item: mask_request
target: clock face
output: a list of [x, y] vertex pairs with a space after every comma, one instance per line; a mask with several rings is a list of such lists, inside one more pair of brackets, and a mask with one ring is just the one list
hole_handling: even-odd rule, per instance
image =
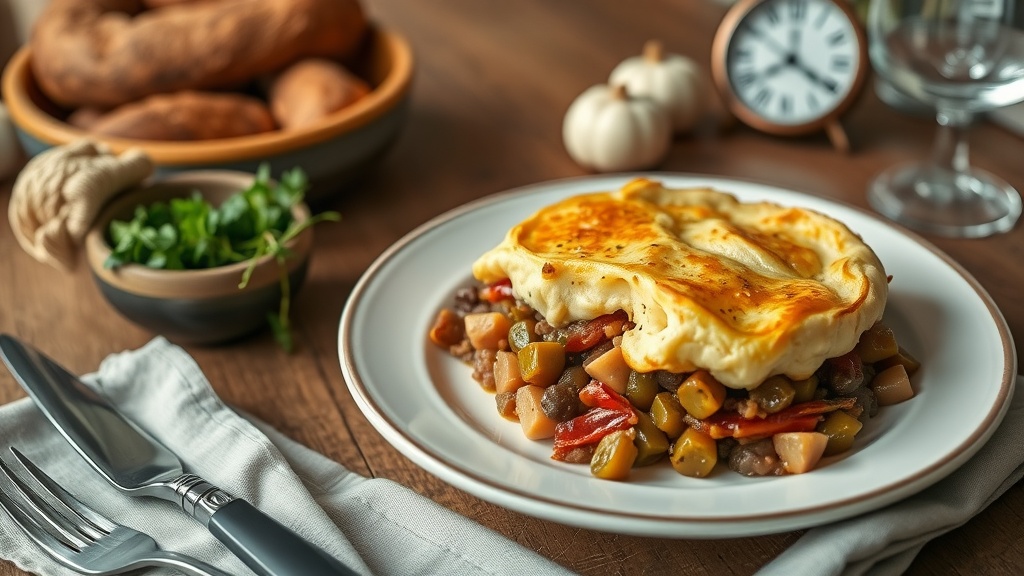
[[725, 73], [734, 97], [760, 120], [783, 126], [802, 126], [832, 115], [850, 98], [862, 80], [863, 38], [850, 14], [831, 0], [765, 0], [756, 4], [739, 20], [728, 41], [725, 53]]

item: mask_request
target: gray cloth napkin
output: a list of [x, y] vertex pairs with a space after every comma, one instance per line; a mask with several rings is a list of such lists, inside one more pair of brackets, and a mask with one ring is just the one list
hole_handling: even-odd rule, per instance
[[[97, 373], [83, 378], [131, 418], [182, 458], [186, 471], [195, 473], [252, 504], [363, 573], [384, 575], [569, 574], [562, 567], [502, 536], [390, 480], [365, 478], [293, 441], [259, 420], [232, 410], [217, 397], [194, 360], [181, 349], [158, 337], [139, 350], [115, 354], [105, 359]], [[83, 501], [120, 522], [151, 534], [163, 548], [197, 556], [232, 574], [249, 575], [253, 573], [227, 551], [207, 530], [171, 503], [150, 498], [134, 499], [120, 494], [102, 480], [54, 430], [28, 398], [0, 407], [0, 457], [11, 460], [7, 447], [12, 444]], [[6, 516], [0, 512], [0, 555], [26, 570], [43, 576], [75, 574], [46, 557]], [[171, 569], [152, 569], [151, 574], [179, 574]]]
[[[394, 482], [383, 479], [367, 479], [294, 442], [255, 418], [233, 411], [218, 398], [193, 360], [182, 350], [159, 337], [137, 351], [115, 354], [103, 362], [98, 373], [84, 378], [183, 459], [186, 469], [243, 498], [366, 574], [569, 574], [564, 568]], [[1016, 394], [1003, 423], [991, 439], [966, 465], [932, 487], [881, 510], [811, 530], [759, 572], [759, 576], [802, 574], [843, 575], [903, 573], [926, 542], [959, 526], [996, 499], [1024, 475], [1024, 394]], [[150, 499], [131, 499], [114, 491], [65, 443], [27, 398], [0, 407], [0, 455], [6, 458], [6, 445], [16, 446], [81, 499], [126, 524], [152, 534], [163, 547], [197, 556], [231, 573], [252, 574], [197, 523], [169, 503]], [[44, 557], [4, 514], [0, 514], [0, 555], [26, 570], [45, 576], [74, 574]], [[161, 568], [151, 574], [177, 573]]]
[[[758, 572], [758, 576], [788, 576], [803, 574], [855, 576], [864, 574], [881, 575], [900, 574], [906, 570], [923, 546], [929, 541], [962, 525], [997, 499], [1024, 476], [1024, 393], [1017, 389], [1002, 423], [987, 443], [963, 466], [936, 484], [915, 495], [882, 509], [846, 520], [808, 530], [797, 542]], [[1018, 376], [1016, 388], [1021, 388], [1024, 377]]]

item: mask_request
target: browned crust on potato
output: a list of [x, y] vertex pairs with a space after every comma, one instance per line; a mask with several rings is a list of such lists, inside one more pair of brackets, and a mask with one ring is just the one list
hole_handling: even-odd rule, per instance
[[178, 93], [154, 95], [135, 102], [123, 105], [90, 121], [88, 127], [91, 132], [116, 137], [150, 140], [204, 140], [242, 136], [274, 130], [276, 126], [267, 106], [259, 99], [239, 94], [184, 91]]
[[321, 58], [308, 58], [299, 61], [287, 68], [272, 81], [268, 93], [270, 109], [279, 126], [286, 129], [295, 129], [314, 124], [326, 116], [355, 102], [370, 92], [370, 86], [337, 62]]
[[39, 18], [30, 41], [33, 71], [42, 90], [55, 102], [66, 107], [91, 106], [109, 108], [154, 94], [190, 89], [233, 87], [307, 56], [342, 58], [352, 55], [367, 30], [367, 21], [358, 0], [225, 0], [176, 3], [148, 11], [141, 0], [52, 0]]

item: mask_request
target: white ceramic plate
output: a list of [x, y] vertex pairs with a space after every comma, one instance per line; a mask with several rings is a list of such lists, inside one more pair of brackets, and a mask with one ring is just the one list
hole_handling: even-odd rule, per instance
[[852, 452], [825, 460], [818, 469], [803, 475], [763, 478], [745, 478], [722, 467], [711, 478], [693, 479], [679, 475], [666, 463], [633, 470], [629, 482], [613, 482], [592, 478], [588, 467], [550, 460], [551, 442], [525, 440], [517, 423], [506, 421], [496, 413], [493, 397], [472, 380], [469, 368], [430, 344], [426, 335], [439, 309], [450, 304], [454, 290], [471, 282], [470, 266], [479, 254], [499, 243], [507, 229], [539, 208], [571, 194], [616, 189], [629, 180], [627, 176], [579, 178], [536, 185], [485, 198], [438, 217], [410, 233], [378, 258], [354, 289], [342, 315], [339, 332], [339, 352], [343, 374], [360, 409], [383, 436], [411, 460], [452, 485], [498, 505], [560, 523], [604, 531], [639, 535], [702, 538], [746, 536], [785, 531], [834, 521], [886, 505], [931, 485], [965, 462], [988, 439], [1006, 411], [1016, 370], [1015, 352], [1006, 323], [985, 290], [957, 264], [929, 244], [865, 212], [816, 197], [754, 183], [688, 175], [653, 174], [669, 187], [710, 186], [734, 193], [744, 201], [763, 200], [815, 209], [845, 222], [874, 248], [893, 279], [885, 319], [901, 341], [924, 365], [915, 378], [916, 395], [912, 400], [884, 409], [864, 427]]

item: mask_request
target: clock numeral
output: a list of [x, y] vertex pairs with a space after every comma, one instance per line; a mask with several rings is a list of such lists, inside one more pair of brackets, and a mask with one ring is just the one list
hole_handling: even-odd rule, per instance
[[789, 11], [790, 21], [797, 22], [803, 21], [806, 15], [806, 0], [790, 0], [789, 5]]
[[830, 45], [835, 46], [840, 44], [844, 42], [847, 38], [845, 31], [840, 30], [833, 33], [828, 36], [827, 40]]
[[737, 50], [734, 54], [735, 60], [740, 61], [749, 61], [752, 56], [752, 52], [747, 48], [742, 48]]
[[791, 100], [789, 96], [783, 96], [780, 98], [779, 105], [780, 113], [784, 116], [789, 116], [792, 109], [791, 104]]
[[749, 71], [739, 73], [735, 78], [735, 81], [738, 87], [746, 87], [751, 85], [755, 82], [756, 78], [756, 74]]
[[826, 5], [822, 10], [815, 22], [815, 28], [821, 28], [830, 15], [831, 11], [830, 7]]
[[807, 93], [807, 104], [808, 108], [812, 110], [816, 110], [820, 107], [819, 103], [817, 99], [813, 93]]
[[836, 55], [832, 57], [830, 65], [833, 70], [840, 71], [845, 71], [849, 69], [851, 64], [850, 57], [845, 55]]
[[779, 24], [780, 18], [775, 6], [770, 4], [766, 9], [766, 15], [768, 20], [770, 24], [775, 25]]
[[772, 93], [770, 89], [766, 88], [762, 88], [754, 97], [752, 102], [755, 107], [762, 109], [766, 108], [771, 99]]

